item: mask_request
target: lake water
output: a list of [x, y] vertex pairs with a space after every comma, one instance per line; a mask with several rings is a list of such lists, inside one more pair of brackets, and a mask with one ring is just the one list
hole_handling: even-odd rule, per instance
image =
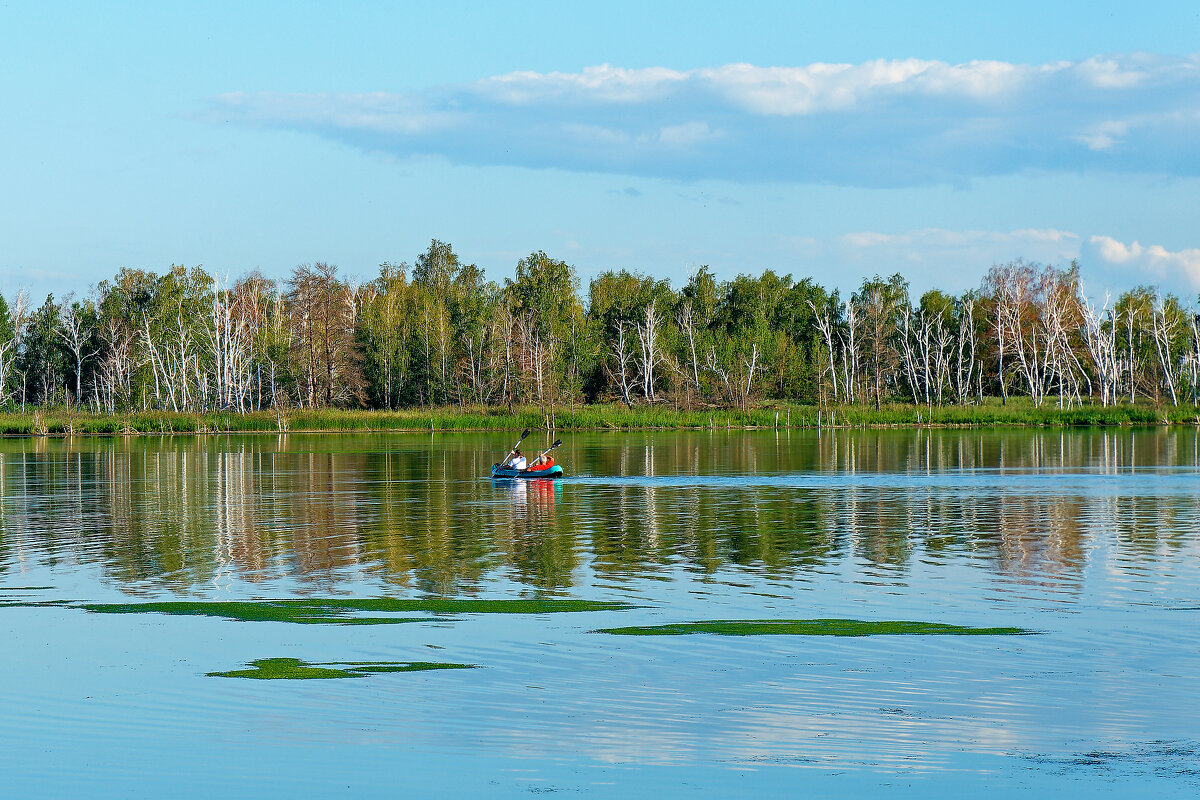
[[[570, 434], [557, 454], [569, 477], [556, 483], [494, 482], [485, 476], [513, 435], [309, 435], [0, 441], [0, 794], [7, 796], [506, 796], [559, 791], [598, 797], [731, 795], [852, 796], [881, 791], [916, 797], [1051, 795], [1193, 797], [1200, 793], [1200, 445], [1196, 430], [1108, 431], [766, 431]], [[551, 613], [383, 613], [404, 624], [314, 624], [158, 613], [105, 613], [82, 605], [163, 601], [374, 598], [547, 599], [618, 601], [632, 608]], [[692, 621], [828, 618], [1023, 627], [1029, 636], [623, 636], [598, 629]], [[256, 680], [209, 675], [277, 657], [319, 664], [428, 661], [472, 665], [475, 669], [360, 674], [352, 680]]]

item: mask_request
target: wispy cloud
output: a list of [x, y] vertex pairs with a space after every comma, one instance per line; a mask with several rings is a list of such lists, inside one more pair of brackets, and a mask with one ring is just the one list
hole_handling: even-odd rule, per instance
[[1089, 170], [1200, 176], [1200, 58], [1127, 55], [1034, 65], [982, 60], [959, 64], [913, 59], [782, 67], [736, 64], [692, 70], [630, 69], [604, 65], [573, 73], [514, 72], [470, 83], [406, 93], [313, 94], [233, 93], [212, 98], [205, 118], [309, 132], [365, 149], [399, 156], [437, 155], [456, 163], [566, 169], [654, 177], [748, 181], [826, 182], [867, 187], [966, 182], [975, 177], [1033, 170]]
[[956, 231], [932, 228], [893, 234], [870, 232], [859, 232], [847, 234], [841, 237], [843, 243], [858, 248], [881, 247], [957, 248], [981, 245], [1022, 246], [1069, 243], [1072, 251], [1077, 250], [1080, 237], [1076, 234], [1055, 229], [1025, 229], [1008, 232], [980, 231], [976, 230]]

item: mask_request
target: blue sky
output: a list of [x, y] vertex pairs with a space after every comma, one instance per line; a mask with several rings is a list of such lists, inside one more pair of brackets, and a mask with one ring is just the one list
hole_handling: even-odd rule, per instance
[[521, 257], [538, 248], [574, 264], [584, 280], [604, 269], [626, 267], [682, 281], [690, 268], [707, 263], [722, 277], [770, 268], [850, 289], [868, 275], [901, 271], [918, 290], [936, 286], [957, 291], [976, 285], [990, 264], [1018, 257], [1057, 264], [1079, 256], [1091, 292], [1149, 282], [1194, 298], [1200, 287], [1200, 11], [1196, 3], [1008, 3], [989, 11], [961, 3], [606, 3], [574, 8], [562, 3], [355, 3], [0, 4], [0, 291], [81, 291], [125, 266], [160, 270], [176, 262], [236, 276], [253, 269], [281, 278], [296, 264], [324, 260], [368, 280], [382, 261], [410, 261], [435, 237], [451, 242], [461, 256], [503, 279]]

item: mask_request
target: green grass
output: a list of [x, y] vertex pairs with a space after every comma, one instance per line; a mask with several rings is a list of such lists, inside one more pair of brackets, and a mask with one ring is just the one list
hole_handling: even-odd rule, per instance
[[807, 620], [721, 620], [675, 623], [652, 626], [639, 626], [602, 629], [596, 632], [620, 635], [651, 636], [684, 635], [705, 633], [731, 636], [780, 635], [835, 636], [854, 637], [878, 635], [1018, 635], [1032, 633], [1025, 629], [1010, 627], [970, 627], [937, 623], [902, 621], [866, 621], [847, 619], [811, 619]]
[[347, 599], [324, 599], [225, 601], [175, 601], [111, 604], [76, 604], [71, 606], [95, 613], [116, 614], [156, 613], [169, 615], [218, 617], [240, 621], [263, 621], [305, 624], [391, 624], [420, 621], [424, 617], [396, 617], [358, 616], [362, 612], [388, 613], [461, 614], [530, 614], [622, 610], [633, 607], [622, 603], [579, 600], [526, 599], [506, 600], [428, 599], [403, 599], [381, 598]]
[[246, 669], [206, 673], [210, 677], [243, 678], [262, 680], [289, 680], [361, 678], [371, 674], [452, 669], [471, 669], [474, 665], [439, 662], [335, 662], [311, 664], [295, 658], [269, 658], [250, 661], [250, 668]]
[[[555, 430], [631, 430], [733, 428], [900, 427], [1062, 427], [1156, 425], [1200, 425], [1200, 410], [1190, 406], [1121, 405], [1105, 407], [1094, 405], [1059, 410], [1051, 401], [1038, 409], [1026, 398], [1015, 398], [1004, 404], [994, 397], [979, 405], [927, 407], [908, 403], [889, 403], [878, 409], [868, 405], [838, 406], [831, 408], [785, 403], [764, 403], [747, 411], [723, 408], [679, 410], [663, 405], [625, 407], [614, 403], [555, 408], [552, 417]], [[140, 412], [114, 415], [51, 411], [23, 413], [0, 413], [0, 435], [46, 435], [197, 434], [280, 432], [280, 419], [274, 412], [185, 414], [166, 412]], [[291, 432], [474, 431], [537, 429], [546, 427], [549, 416], [539, 408], [464, 410], [453, 407], [384, 411], [333, 409], [295, 410], [283, 414], [283, 428]]]

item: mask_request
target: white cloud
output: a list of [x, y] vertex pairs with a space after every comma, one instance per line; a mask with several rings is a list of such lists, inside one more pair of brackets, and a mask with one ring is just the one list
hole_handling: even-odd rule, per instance
[[849, 110], [886, 97], [907, 95], [970, 98], [981, 100], [999, 98], [1007, 95], [1043, 69], [992, 61], [975, 61], [958, 65], [914, 59], [869, 61], [859, 65], [818, 63], [806, 67], [766, 68], [740, 64], [696, 71], [695, 79], [742, 108], [756, 114], [771, 116], [794, 116]]
[[687, 80], [688, 73], [663, 68], [629, 69], [604, 64], [585, 68], [579, 73], [539, 73], [531, 71], [520, 71], [484, 79], [466, 87], [467, 91], [503, 103], [514, 105], [541, 105], [555, 103], [629, 104], [649, 102], [663, 97], [673, 86]]
[[1200, 58], [1129, 55], [1031, 65], [979, 60], [958, 64], [918, 59], [874, 60], [861, 63], [766, 67], [734, 64], [688, 70], [594, 66], [575, 73], [513, 72], [466, 84], [406, 93], [318, 94], [225, 94], [212, 99], [209, 119], [308, 131], [370, 150], [401, 156], [440, 155], [458, 163], [553, 168], [669, 178], [835, 183], [870, 187], [963, 182], [975, 177], [1033, 170], [1094, 170], [1200, 176]]
[[1144, 246], [1137, 241], [1128, 244], [1108, 236], [1090, 236], [1087, 241], [1084, 252], [1087, 259], [1097, 261], [1111, 273], [1120, 273], [1131, 284], [1147, 282], [1166, 283], [1168, 287], [1182, 285], [1193, 290], [1200, 287], [1200, 249], [1195, 248], [1171, 251], [1160, 245]]
[[452, 109], [432, 109], [409, 96], [381, 92], [353, 94], [293, 94], [271, 93], [248, 94], [239, 92], [220, 95], [213, 100], [216, 110], [237, 121], [273, 127], [297, 127], [335, 131], [357, 130], [401, 136], [434, 133], [457, 127], [465, 122], [466, 114]]
[[1004, 232], [980, 231], [976, 230], [956, 231], [934, 228], [928, 228], [896, 234], [889, 234], [873, 232], [861, 232], [846, 234], [840, 238], [843, 243], [858, 248], [908, 246], [935, 247], [964, 247], [982, 244], [1016, 245], [1031, 244], [1059, 244], [1070, 241], [1070, 248], [1076, 249], [1080, 237], [1075, 234], [1054, 229], [1026, 229]]
[[898, 237], [895, 235], [872, 232], [853, 232], [840, 237], [844, 243], [853, 247], [864, 248], [882, 246], [895, 243]]
[[1124, 64], [1120, 61], [1112, 58], [1100, 57], [1093, 57], [1080, 63], [1078, 67], [1079, 72], [1093, 85], [1104, 88], [1128, 88], [1136, 86], [1148, 77], [1148, 73], [1131, 65]]
[[1081, 238], [1076, 234], [1051, 228], [1045, 229], [1029, 229], [1013, 230], [1009, 236], [1015, 240], [1027, 240], [1037, 242], [1061, 242], [1070, 240], [1077, 241]]
[[720, 136], [720, 132], [711, 130], [708, 125], [702, 122], [690, 122], [684, 124], [664, 127], [660, 129], [658, 136], [659, 141], [665, 144], [683, 146], [699, 143]]
[[1110, 120], [1099, 123], [1088, 130], [1079, 134], [1076, 138], [1093, 151], [1108, 151], [1123, 137], [1127, 134], [1130, 127], [1130, 121], [1122, 121]]
[[623, 131], [596, 125], [591, 125], [572, 123], [567, 123], [562, 126], [563, 131], [579, 140], [594, 144], [615, 144], [622, 145], [628, 143], [631, 137]]

